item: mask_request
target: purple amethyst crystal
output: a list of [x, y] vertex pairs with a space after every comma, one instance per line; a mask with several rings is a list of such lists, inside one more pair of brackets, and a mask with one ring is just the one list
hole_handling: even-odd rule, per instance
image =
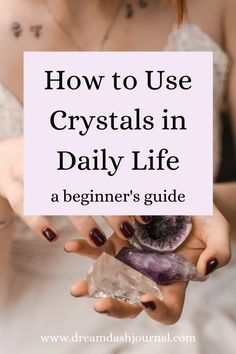
[[120, 251], [116, 256], [117, 259], [136, 270], [153, 280], [157, 283], [161, 285], [168, 285], [173, 283], [178, 282], [193, 280], [202, 280], [199, 276], [196, 267], [182, 256], [178, 254], [171, 252], [166, 253], [162, 253], [155, 251], [141, 250], [131, 247], [123, 247]]
[[182, 244], [189, 234], [191, 230], [192, 226], [190, 219], [190, 217], [184, 216], [153, 216], [152, 220], [149, 224], [143, 225], [135, 221], [134, 224], [135, 231], [135, 235], [134, 240], [139, 244], [141, 248], [146, 249], [154, 250], [162, 252], [173, 251]]

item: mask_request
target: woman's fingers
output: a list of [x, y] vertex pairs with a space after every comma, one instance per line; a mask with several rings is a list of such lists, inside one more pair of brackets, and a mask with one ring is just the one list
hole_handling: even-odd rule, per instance
[[71, 240], [67, 242], [66, 243], [64, 247], [64, 248], [66, 252], [80, 254], [78, 255], [89, 257], [93, 259], [97, 259], [101, 254], [101, 253], [105, 252], [111, 255], [114, 255], [115, 253], [114, 247], [113, 243], [108, 240], [104, 246], [97, 248], [90, 246], [86, 240]]
[[66, 252], [71, 253], [75, 253], [80, 255], [89, 257], [93, 259], [97, 259], [100, 255], [101, 253], [105, 252], [112, 256], [114, 256], [118, 253], [120, 249], [126, 246], [127, 246], [128, 242], [120, 239], [117, 235], [113, 234], [112, 236], [108, 238], [104, 246], [97, 248], [90, 246], [86, 240], [80, 239], [71, 240], [66, 242], [64, 248]]
[[184, 302], [185, 292], [188, 283], [178, 283], [173, 285], [165, 286], [160, 287], [164, 297], [163, 302], [152, 294], [147, 294], [141, 297], [141, 303], [145, 311], [149, 317], [157, 321], [167, 325], [173, 324], [178, 321], [181, 315]]
[[[137, 316], [142, 310], [142, 306], [129, 304], [122, 301], [116, 300], [109, 298], [99, 298], [95, 300], [94, 305], [94, 310], [97, 312], [101, 313], [105, 313], [113, 317], [120, 318], [133, 318]], [[73, 284], [70, 290], [71, 290], [71, 294], [76, 297], [87, 296], [88, 296], [88, 284], [86, 280], [81, 280], [80, 282]]]
[[33, 232], [50, 242], [54, 241], [58, 238], [58, 234], [54, 226], [50, 223], [49, 219], [43, 216], [28, 216], [24, 215], [23, 210], [23, 194], [22, 185], [20, 182], [14, 181], [8, 186], [7, 191], [7, 198], [9, 203], [14, 211], [27, 225]]
[[22, 219], [28, 226], [33, 232], [50, 242], [56, 241], [58, 237], [58, 233], [54, 227], [46, 217], [42, 216], [26, 216], [22, 215], [18, 214]]
[[[86, 239], [90, 246], [95, 247], [102, 247], [106, 241], [106, 237], [103, 231], [96, 222], [91, 216], [70, 216], [69, 219], [74, 226], [85, 239]], [[135, 232], [132, 224], [133, 218], [126, 216], [104, 216], [106, 221], [114, 231], [121, 239], [126, 240], [133, 237]], [[142, 224], [146, 224], [151, 221], [151, 217], [147, 216], [138, 216], [134, 218]]]
[[50, 242], [54, 241], [58, 238], [58, 234], [54, 227], [51, 223], [49, 219], [43, 216], [28, 216], [24, 215], [23, 206], [23, 158], [23, 138], [18, 138], [16, 139], [8, 140], [1, 144], [1, 152], [3, 156], [7, 156], [8, 163], [6, 166], [5, 173], [0, 173], [1, 185], [1, 194], [8, 202], [12, 209], [28, 226], [32, 231], [45, 239]]
[[[164, 324], [172, 324], [176, 322], [179, 318], [181, 314], [183, 305], [184, 297], [184, 293], [181, 300], [176, 297], [178, 296], [173, 296], [168, 299], [164, 302], [155, 297], [153, 294], [147, 294], [141, 297], [141, 305], [133, 305], [122, 301], [116, 300], [109, 298], [99, 298], [95, 300], [94, 304], [94, 308], [96, 312], [102, 313], [106, 313], [113, 317], [120, 318], [131, 318], [135, 317], [144, 309], [148, 316], [155, 320]], [[74, 284], [71, 288], [71, 294], [76, 297], [88, 296], [88, 285], [86, 280], [82, 280], [79, 282]]]
[[152, 216], [147, 216], [148, 215], [144, 216], [134, 216], [135, 219], [140, 223], [145, 225], [146, 224], [150, 223], [152, 220]]
[[94, 301], [94, 310], [100, 313], [105, 313], [110, 316], [121, 319], [124, 318], [135, 318], [142, 310], [142, 306], [138, 305], [130, 304], [122, 301], [116, 300], [109, 298], [100, 298]]
[[89, 296], [88, 295], [88, 285], [87, 280], [82, 280], [78, 282], [73, 284], [70, 289], [70, 293], [75, 297]]
[[[197, 265], [197, 269], [201, 276], [204, 276], [209, 274], [218, 268], [223, 266], [227, 264], [231, 257], [231, 244], [229, 234], [229, 226], [227, 222], [223, 216], [216, 207], [214, 209], [214, 215], [206, 220], [206, 225], [204, 225], [202, 233], [204, 242], [206, 247], [199, 257]], [[206, 229], [205, 233], [204, 231], [205, 227]]]
[[218, 236], [216, 232], [214, 235], [209, 236], [207, 241], [206, 248], [201, 254], [198, 260], [197, 267], [199, 274], [203, 276], [210, 274], [218, 268], [222, 267], [227, 264], [230, 260], [231, 256], [231, 247], [228, 239], [223, 235], [219, 235]]
[[132, 218], [127, 216], [104, 216], [104, 217], [106, 221], [118, 236], [122, 238], [121, 239], [125, 240], [129, 239], [133, 237], [135, 233], [134, 227], [132, 225]]
[[126, 240], [130, 239], [134, 236], [135, 232], [133, 225], [133, 218], [135, 218], [138, 222], [143, 224], [147, 224], [152, 220], [152, 216], [136, 216], [132, 217], [126, 216], [104, 216], [104, 217], [106, 221], [114, 231], [114, 233], [118, 235], [121, 239]]
[[[134, 305], [109, 298], [100, 298], [95, 300], [94, 308], [97, 312], [110, 314], [108, 315], [118, 318], [130, 318], [135, 317], [144, 309], [149, 317], [164, 324], [173, 324], [178, 320], [181, 314], [183, 306], [186, 287], [187, 287], [187, 283], [180, 283], [163, 287], [160, 287], [164, 297], [164, 301], [160, 300], [152, 294], [147, 294], [141, 297], [141, 301], [140, 305]], [[88, 284], [86, 280], [82, 280], [72, 285], [71, 290], [71, 294], [76, 297], [88, 296]]]
[[105, 244], [106, 240], [106, 237], [104, 233], [92, 217], [88, 216], [70, 216], [69, 219], [74, 226], [79, 232], [87, 241], [90, 246], [95, 247], [101, 247]]

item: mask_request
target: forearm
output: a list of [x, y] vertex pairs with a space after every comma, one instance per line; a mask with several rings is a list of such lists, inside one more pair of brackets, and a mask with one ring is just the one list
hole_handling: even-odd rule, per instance
[[230, 225], [232, 234], [235, 239], [236, 235], [236, 182], [226, 182], [228, 183], [223, 183], [215, 184], [214, 187], [214, 201], [216, 205], [228, 221]]

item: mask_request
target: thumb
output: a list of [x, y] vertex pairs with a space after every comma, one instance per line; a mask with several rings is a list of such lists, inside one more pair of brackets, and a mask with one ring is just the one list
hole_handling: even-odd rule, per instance
[[217, 234], [209, 236], [207, 240], [206, 248], [201, 254], [198, 260], [197, 265], [197, 269], [201, 277], [203, 277], [211, 273], [217, 269], [226, 265], [229, 261], [231, 257], [231, 251], [230, 242], [229, 238], [225, 234], [217, 236]]

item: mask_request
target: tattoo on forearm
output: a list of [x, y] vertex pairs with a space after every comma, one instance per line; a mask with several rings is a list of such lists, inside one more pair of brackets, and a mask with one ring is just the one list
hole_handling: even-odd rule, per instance
[[[23, 29], [22, 25], [18, 22], [13, 22], [11, 26], [11, 30], [14, 36], [14, 37], [18, 39], [23, 33]], [[36, 25], [31, 25], [29, 28], [29, 30], [36, 39], [38, 39], [41, 35], [42, 30], [43, 26], [38, 24]]]
[[39, 38], [41, 34], [42, 26], [43, 25], [32, 25], [31, 27], [30, 25], [30, 30], [33, 34], [35, 38]]
[[126, 6], [126, 17], [129, 19], [133, 17], [134, 15], [134, 11], [133, 7], [131, 3], [127, 3]]
[[21, 35], [23, 30], [22, 27], [19, 22], [14, 22], [11, 26], [11, 31], [12, 31], [14, 36], [17, 38], [19, 38]]

